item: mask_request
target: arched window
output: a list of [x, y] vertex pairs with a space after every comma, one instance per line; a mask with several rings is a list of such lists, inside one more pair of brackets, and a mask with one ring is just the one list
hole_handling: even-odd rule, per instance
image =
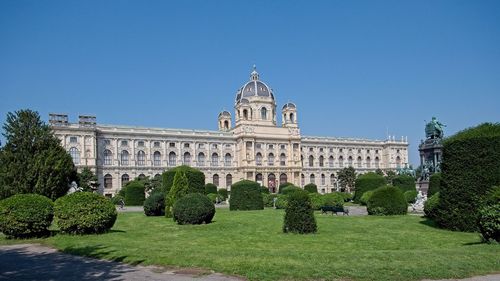
[[245, 109], [243, 111], [243, 118], [244, 120], [248, 120], [248, 111], [249, 110]]
[[128, 166], [129, 164], [129, 152], [127, 150], [123, 150], [121, 153], [121, 165], [124, 166]]
[[368, 156], [366, 159], [366, 166], [367, 168], [371, 168], [371, 158]]
[[256, 155], [255, 160], [257, 166], [261, 166], [262, 164], [262, 155], [259, 151]]
[[138, 177], [139, 180], [143, 180], [147, 177], [143, 174], [140, 174]]
[[112, 152], [110, 150], [106, 149], [105, 151], [104, 149], [104, 165], [112, 165]]
[[257, 173], [259, 174], [256, 174], [256, 182], [260, 183], [261, 184], [262, 184], [263, 178], [263, 177], [261, 173]]
[[274, 164], [274, 162], [275, 158], [274, 160], [274, 155], [273, 153], [269, 153], [268, 158], [268, 164], [269, 166], [273, 166]]
[[232, 176], [231, 174], [227, 174], [226, 177], [226, 187], [229, 188], [231, 187], [232, 183]]
[[140, 166], [144, 166], [145, 164], [145, 152], [141, 150], [139, 150], [137, 154], [137, 165]]
[[304, 167], [304, 158], [302, 154], [301, 157], [301, 166]]
[[123, 187], [128, 183], [130, 179], [128, 174], [123, 174], [121, 177], [121, 186]]
[[313, 183], [314, 185], [315, 181], [315, 176], [316, 175], [312, 174], [310, 176], [310, 183]]
[[396, 159], [396, 168], [401, 168], [401, 160], [400, 156], [397, 156]]
[[204, 153], [200, 152], [198, 155], [198, 160], [197, 158], [198, 166], [202, 167], [205, 166], [205, 157]]
[[219, 186], [219, 176], [218, 174], [214, 174], [213, 177], [213, 184], [217, 186]]
[[161, 153], [159, 151], [155, 151], [153, 154], [153, 165], [156, 166], [161, 166]]
[[335, 157], [331, 156], [329, 158], [329, 167], [334, 167], [334, 158]]
[[229, 123], [226, 119], [224, 122], [224, 127], [225, 129], [229, 129]]
[[326, 185], [326, 178], [324, 174], [321, 174], [321, 185], [324, 185], [322, 186]]
[[311, 154], [309, 157], [309, 164], [308, 162], [309, 166], [309, 167], [313, 167], [314, 162], [314, 158]]
[[333, 186], [334, 186], [335, 182], [335, 176], [336, 175], [332, 174], [330, 176], [330, 185]]
[[280, 175], [280, 184], [283, 184], [287, 182], [287, 174], [283, 173]]
[[261, 119], [263, 120], [267, 120], [267, 110], [264, 106], [262, 109], [261, 107]]
[[189, 152], [185, 152], [183, 156], [183, 161], [184, 165], [186, 165], [190, 166], [191, 164], [191, 156]]
[[112, 188], [112, 176], [110, 174], [106, 174], [104, 177], [104, 188]]
[[343, 163], [343, 156], [339, 156], [339, 167], [342, 168], [343, 168], [344, 164]]
[[225, 166], [228, 167], [232, 166], [232, 157], [230, 153], [226, 153], [224, 159]]
[[169, 166], [175, 166], [176, 164], [176, 153], [174, 152], [170, 152], [169, 155]]
[[304, 174], [301, 174], [301, 186], [304, 186], [305, 184], [305, 178]]
[[276, 191], [276, 177], [273, 173], [269, 173], [271, 174], [268, 174], [268, 185], [267, 183], [268, 188], [271, 193], [275, 193]]
[[290, 122], [293, 123], [294, 123], [294, 114], [292, 113], [290, 113], [289, 118]]
[[280, 166], [286, 166], [286, 157], [285, 153], [282, 153], [280, 156]]
[[216, 167], [218, 166], [219, 160], [218, 155], [217, 153], [213, 153], [211, 159], [211, 166]]
[[325, 157], [321, 156], [319, 158], [319, 166], [322, 167], [324, 166], [324, 158]]
[[79, 150], [75, 147], [73, 147], [69, 149], [69, 152], [72, 158], [73, 162], [75, 165], [80, 163], [80, 154]]
[[362, 167], [362, 160], [361, 156], [358, 156], [357, 161], [357, 167], [360, 168]]
[[349, 156], [348, 159], [348, 165], [349, 167], [353, 167], [353, 160], [352, 156]]
[[375, 159], [375, 168], [379, 168], [379, 163], [380, 165], [379, 161], [380, 162], [378, 155]]

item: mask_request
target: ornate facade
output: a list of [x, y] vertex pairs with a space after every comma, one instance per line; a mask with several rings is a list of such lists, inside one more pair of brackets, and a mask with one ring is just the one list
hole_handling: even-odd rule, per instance
[[79, 116], [79, 123], [68, 123], [68, 115], [50, 114], [50, 123], [53, 130], [73, 158], [75, 165], [79, 168], [88, 167], [95, 171], [99, 179], [101, 193], [109, 196], [115, 194], [125, 183], [139, 176], [159, 176], [164, 170], [183, 164], [198, 168], [205, 173], [206, 181], [213, 183], [221, 188], [230, 188], [231, 184], [242, 179], [256, 180], [274, 191], [281, 182], [291, 182], [300, 187], [311, 182], [317, 184], [320, 192], [325, 193], [336, 191], [338, 187], [336, 178], [338, 171], [345, 167], [352, 166], [360, 173], [382, 169], [395, 169], [408, 163], [408, 142], [403, 137], [400, 141], [390, 137], [386, 140], [301, 136], [298, 121], [298, 114], [296, 104], [289, 102], [281, 107], [281, 125], [277, 125], [277, 107], [273, 90], [260, 80], [259, 75], [254, 68], [249, 80], [236, 92], [234, 121], [230, 112], [222, 111], [217, 118], [219, 131], [151, 128], [108, 125], [97, 124], [94, 116]]

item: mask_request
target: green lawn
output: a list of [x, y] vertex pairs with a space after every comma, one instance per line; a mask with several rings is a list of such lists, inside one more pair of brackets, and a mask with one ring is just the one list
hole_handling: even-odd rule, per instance
[[[496, 272], [500, 272], [500, 245], [481, 244], [478, 233], [451, 232], [432, 227], [425, 219], [415, 216], [377, 217], [370, 216], [354, 217], [316, 214], [319, 233], [312, 235], [282, 234], [283, 211], [270, 209], [262, 211], [232, 212], [226, 209], [218, 209], [213, 223], [208, 225], [180, 226], [163, 217], [147, 217], [140, 213], [121, 213], [111, 233], [100, 235], [77, 236], [61, 235], [33, 241], [53, 246], [66, 252], [145, 265], [151, 264], [210, 269], [219, 272], [244, 276], [252, 280], [277, 280], [281, 279], [308, 280], [417, 280], [425, 278], [459, 278]], [[0, 235], [0, 244], [26, 242], [21, 240], [7, 240]]]

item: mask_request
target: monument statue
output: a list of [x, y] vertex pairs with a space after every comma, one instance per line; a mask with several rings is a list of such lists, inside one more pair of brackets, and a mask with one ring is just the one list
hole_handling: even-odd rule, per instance
[[442, 139], [444, 135], [444, 127], [446, 127], [447, 126], [438, 121], [436, 117], [432, 117], [432, 120], [428, 123], [426, 124], [425, 128], [426, 138], [429, 139]]
[[428, 186], [429, 180], [431, 175], [437, 172], [441, 172], [442, 150], [442, 141], [444, 137], [444, 127], [447, 127], [443, 123], [439, 122], [436, 117], [432, 117], [430, 122], [426, 123], [425, 128], [426, 139], [419, 145], [420, 158], [421, 174], [418, 180], [419, 189], [426, 193]]

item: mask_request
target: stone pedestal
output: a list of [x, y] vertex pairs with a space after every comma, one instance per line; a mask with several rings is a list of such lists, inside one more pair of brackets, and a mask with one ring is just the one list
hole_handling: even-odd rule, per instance
[[429, 180], [421, 180], [417, 181], [417, 191], [421, 191], [423, 195], [424, 194], [427, 195], [427, 193], [429, 186]]

